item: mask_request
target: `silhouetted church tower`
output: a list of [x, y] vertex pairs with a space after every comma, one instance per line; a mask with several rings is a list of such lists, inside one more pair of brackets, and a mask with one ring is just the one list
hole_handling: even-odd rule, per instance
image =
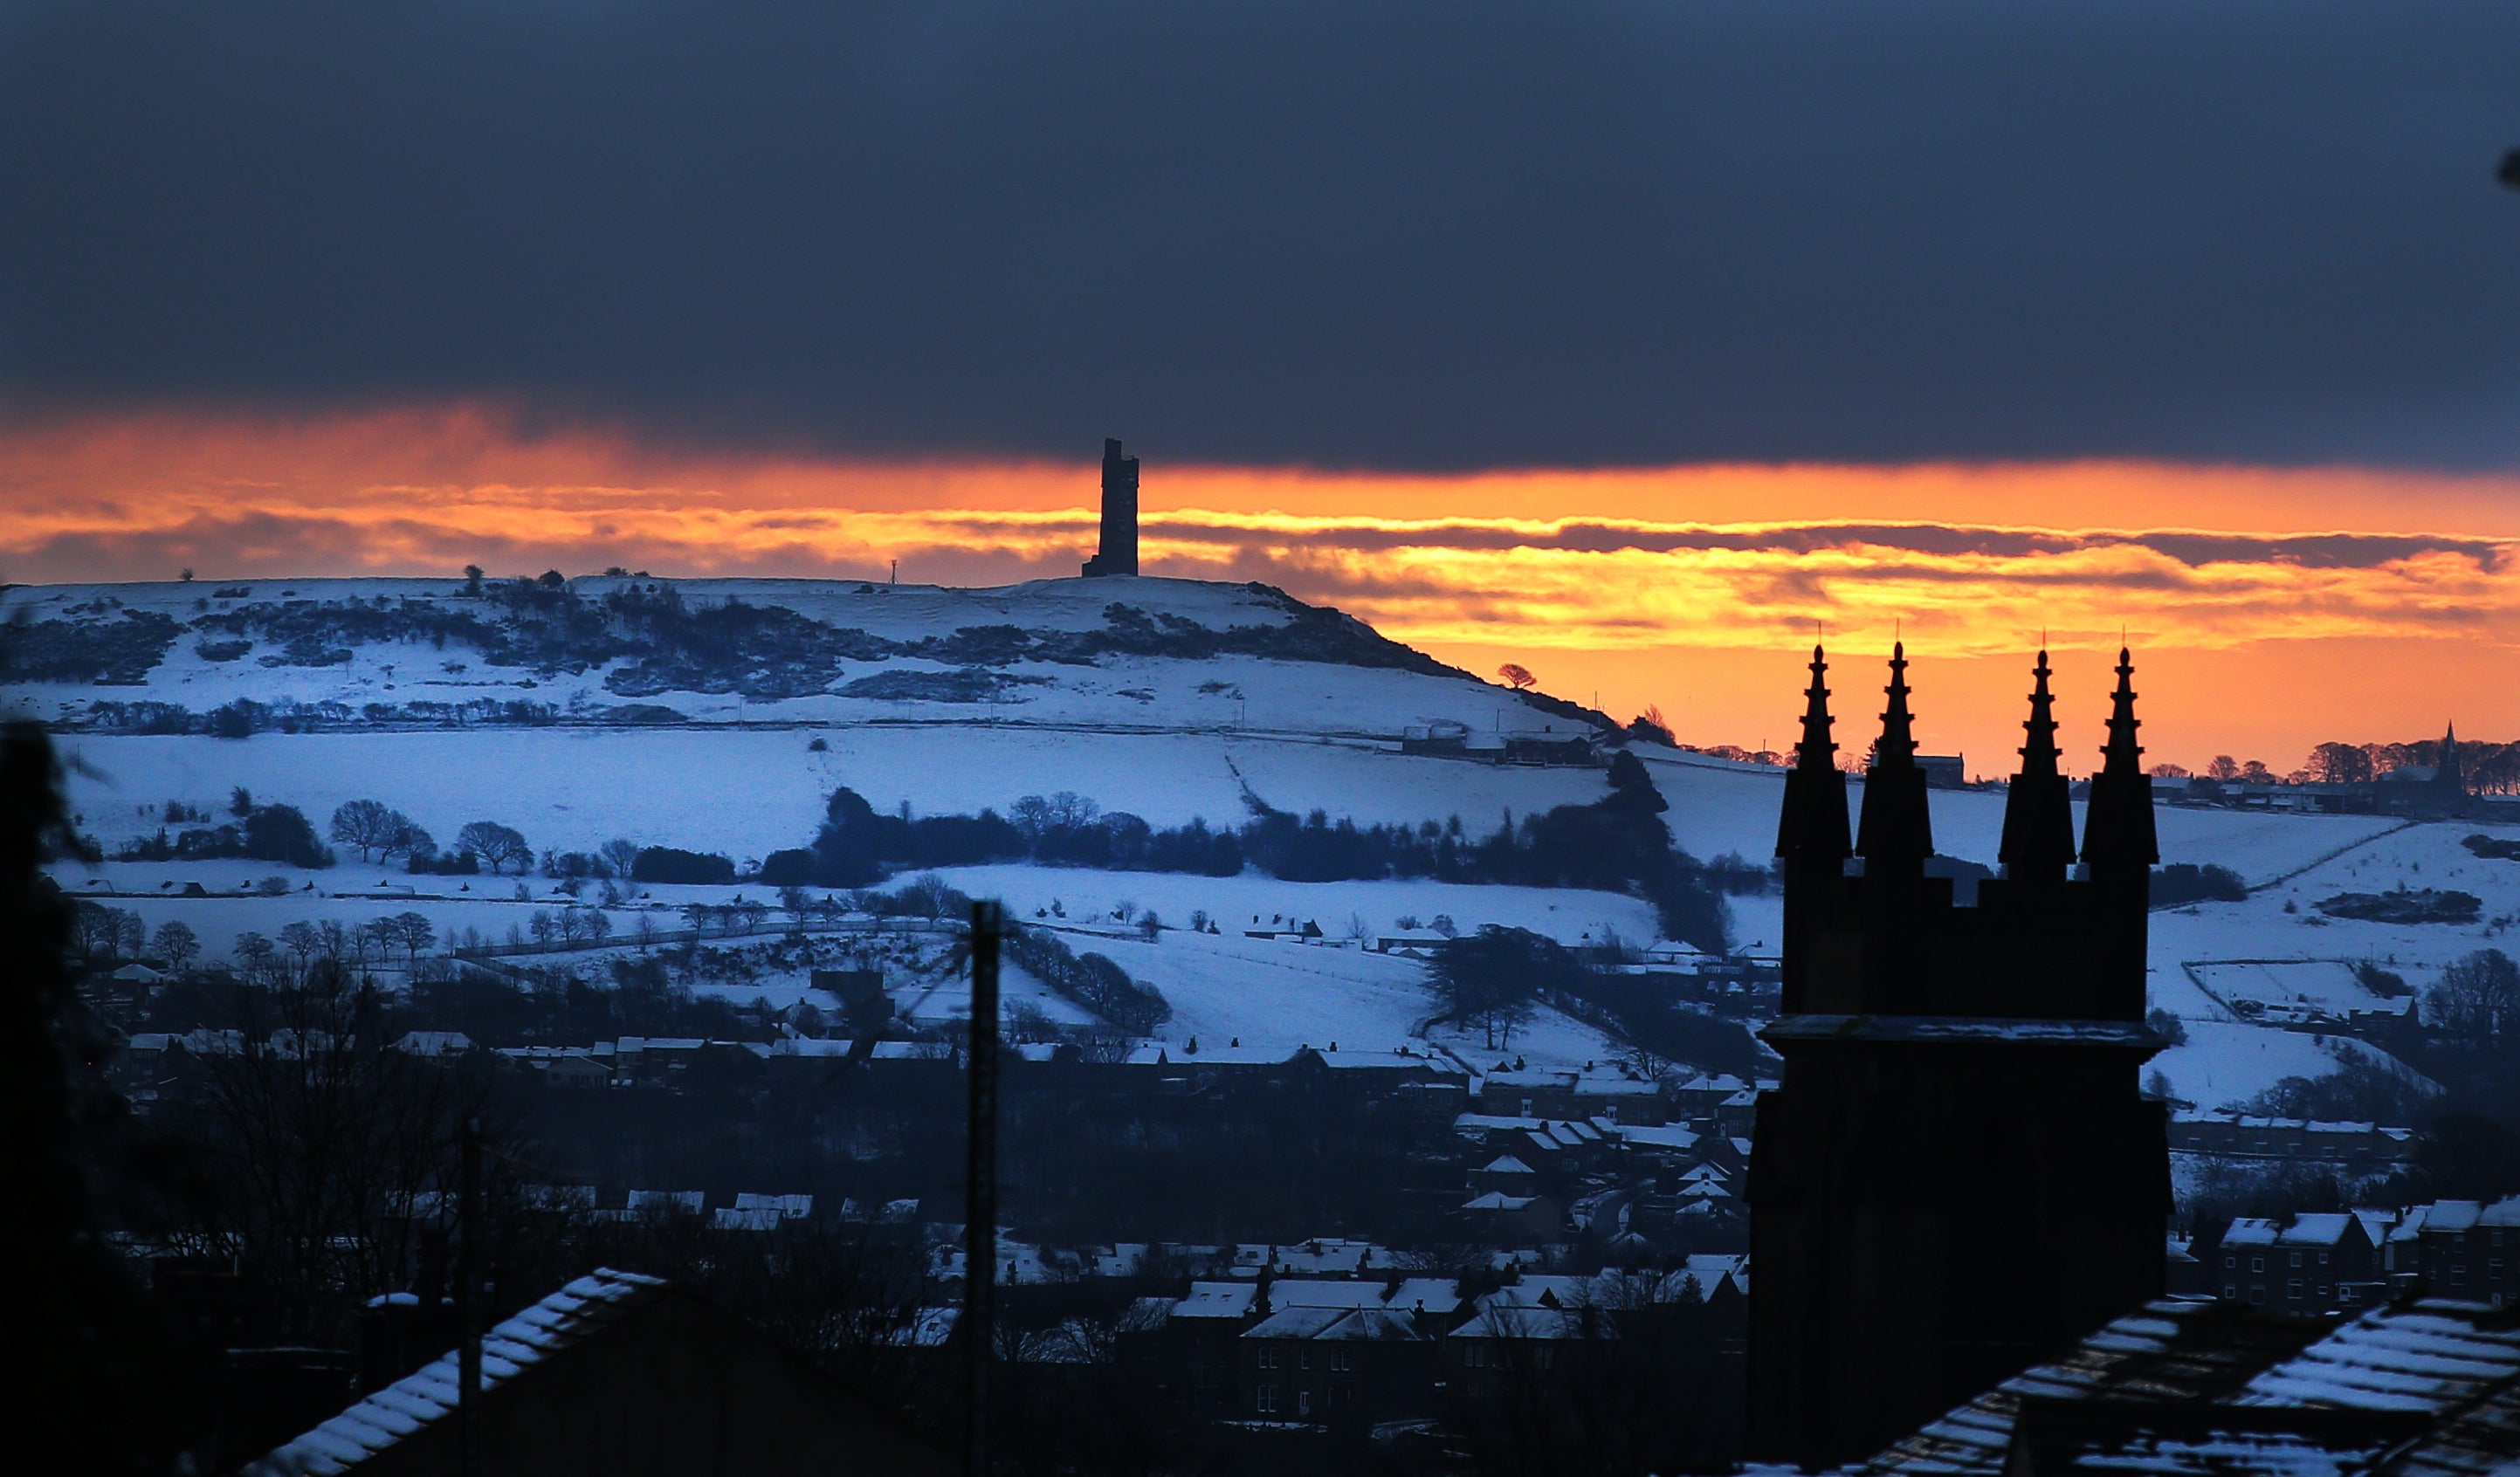
[[1138, 527], [1139, 459], [1122, 455], [1122, 442], [1116, 438], [1105, 438], [1102, 464], [1101, 530], [1098, 554], [1083, 563], [1082, 574], [1086, 577], [1138, 574]]
[[2091, 784], [2078, 878], [2067, 782], [2058, 766], [2046, 652], [2040, 653], [2021, 765], [2006, 802], [1998, 878], [1979, 881], [1975, 907], [1956, 907], [1952, 880], [1926, 874], [1934, 844], [1923, 771], [1917, 767], [1903, 647], [1894, 647], [1882, 732], [1851, 848], [1845, 778], [1835, 767], [1823, 652], [1815, 648], [1801, 740], [1786, 783], [1778, 845], [1784, 873], [1782, 1014], [1761, 1034], [1785, 1057], [1781, 1086], [1760, 1096], [1751, 1164], [1750, 1457], [1818, 1467], [1862, 1458], [2161, 1291], [2169, 1187], [2165, 1106], [2139, 1096], [2140, 1064], [2165, 1044], [2144, 1024], [2147, 884], [2156, 854], [2149, 781], [2140, 768], [2129, 659], [2122, 650], [2103, 768]]

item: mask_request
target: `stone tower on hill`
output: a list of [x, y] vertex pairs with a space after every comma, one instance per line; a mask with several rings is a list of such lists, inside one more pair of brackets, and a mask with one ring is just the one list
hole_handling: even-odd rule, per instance
[[1797, 761], [1788, 776], [1777, 850], [1784, 869], [1782, 1014], [1761, 1034], [1784, 1058], [1781, 1086], [1760, 1096], [1751, 1166], [1750, 1455], [1754, 1460], [1824, 1467], [1862, 1457], [2162, 1292], [2169, 1187], [2165, 1106], [2139, 1096], [2140, 1065], [2165, 1043], [2144, 1025], [2147, 883], [2156, 855], [2149, 780], [2140, 769], [2130, 663], [2122, 650], [2103, 768], [2091, 786], [2078, 876], [2067, 783], [2058, 765], [2044, 651], [2002, 832], [2002, 876], [1979, 882], [1975, 907], [1957, 906], [1951, 879], [1926, 875], [1933, 845], [1925, 778], [1916, 765], [1904, 649], [1894, 647], [1881, 738], [1851, 848], [1845, 777], [1835, 767], [1823, 654], [1816, 649]]
[[1139, 459], [1122, 455], [1122, 442], [1116, 438], [1105, 438], [1102, 464], [1100, 542], [1097, 555], [1083, 563], [1083, 576], [1135, 575], [1139, 572], [1138, 543]]

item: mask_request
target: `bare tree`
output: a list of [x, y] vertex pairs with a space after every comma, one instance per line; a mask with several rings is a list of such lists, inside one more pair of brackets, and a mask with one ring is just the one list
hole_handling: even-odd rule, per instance
[[321, 941], [316, 927], [300, 918], [284, 925], [279, 932], [279, 941], [295, 959], [298, 967], [302, 970], [319, 949]]
[[459, 851], [472, 851], [490, 866], [494, 876], [513, 867], [520, 876], [533, 863], [535, 853], [520, 833], [507, 827], [485, 821], [477, 821], [467, 825], [457, 833], [456, 844]]
[[2498, 949], [2479, 950], [2444, 966], [2439, 981], [2424, 998], [2425, 1016], [2434, 1027], [2471, 1047], [2500, 1047], [2520, 1038], [2520, 965]]
[[416, 863], [426, 863], [434, 858], [438, 849], [433, 838], [426, 828], [398, 814], [394, 817], [395, 825], [382, 852], [384, 856], [402, 855]]
[[356, 847], [364, 861], [392, 842], [399, 827], [408, 827], [408, 820], [377, 800], [361, 798], [344, 802], [334, 811], [330, 827], [330, 837], [333, 841]]
[[71, 939], [76, 952], [84, 958], [113, 953], [119, 938], [122, 911], [82, 900], [74, 910], [71, 926]]
[[234, 1055], [205, 1058], [203, 1147], [220, 1169], [215, 1181], [225, 1191], [208, 1227], [276, 1310], [295, 1321], [292, 1336], [335, 1337], [365, 1299], [399, 1288], [415, 1243], [422, 1196], [453, 1189], [459, 1125], [491, 1116], [490, 1081], [467, 1062], [433, 1060], [390, 1050], [377, 992], [351, 984], [336, 963], [324, 960], [299, 986], [239, 992], [236, 1021], [244, 1049]]
[[173, 969], [181, 971], [202, 954], [202, 947], [193, 929], [180, 920], [170, 920], [158, 927], [155, 934], [152, 947], [156, 957], [163, 961]]
[[249, 931], [240, 934], [231, 949], [232, 962], [251, 980], [261, 981], [272, 978], [276, 971], [278, 951], [269, 938], [257, 932]]
[[1526, 667], [1517, 663], [1508, 662], [1499, 666], [1497, 677], [1517, 692], [1527, 690], [1536, 685], [1536, 676]]
[[627, 880], [631, 878], [640, 848], [638, 844], [625, 838], [616, 837], [604, 843], [599, 849], [599, 856], [617, 877]]
[[435, 941], [433, 925], [426, 915], [413, 911], [408, 911], [395, 916], [391, 921], [395, 924], [399, 941], [407, 951], [413, 963], [417, 964], [421, 951], [431, 946]]

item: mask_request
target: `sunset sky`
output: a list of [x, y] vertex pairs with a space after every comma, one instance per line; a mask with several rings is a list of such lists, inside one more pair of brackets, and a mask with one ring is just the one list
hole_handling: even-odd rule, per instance
[[1910, 642], [1926, 742], [2000, 773], [2015, 742], [2029, 651], [2048, 634], [2078, 768], [2089, 763], [2119, 632], [2138, 649], [2152, 757], [2197, 766], [2221, 752], [2291, 769], [2318, 740], [2520, 734], [2520, 200], [2492, 179], [2520, 126], [2508, 81], [2520, 12], [2489, 5], [1785, 3], [790, 4], [664, 0], [217, 7], [96, 0], [0, 8], [0, 578], [21, 581], [544, 569], [878, 577], [963, 584], [1071, 574], [1092, 544], [1093, 461], [1106, 433], [1145, 456], [1148, 572], [1276, 583], [1482, 674], [1508, 658], [1622, 716], [1657, 703], [1688, 742], [1782, 743], [1816, 623], [1839, 653], [1844, 711], [1870, 714], [1893, 627]]

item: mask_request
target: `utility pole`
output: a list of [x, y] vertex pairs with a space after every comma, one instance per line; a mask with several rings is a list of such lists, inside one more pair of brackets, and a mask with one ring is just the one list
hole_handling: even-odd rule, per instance
[[999, 959], [1002, 919], [997, 903], [980, 901], [971, 910], [971, 988], [969, 1020], [965, 1305], [962, 1319], [966, 1340], [966, 1477], [987, 1477], [990, 1467], [987, 1433], [989, 1409], [988, 1372], [993, 1354], [996, 1180]]
[[479, 1297], [480, 1271], [476, 1245], [479, 1220], [480, 1144], [478, 1119], [467, 1118], [460, 1139], [459, 1242], [456, 1263], [456, 1298], [460, 1333], [458, 1399], [459, 1458], [461, 1477], [479, 1477], [481, 1470], [479, 1393], [482, 1365]]

